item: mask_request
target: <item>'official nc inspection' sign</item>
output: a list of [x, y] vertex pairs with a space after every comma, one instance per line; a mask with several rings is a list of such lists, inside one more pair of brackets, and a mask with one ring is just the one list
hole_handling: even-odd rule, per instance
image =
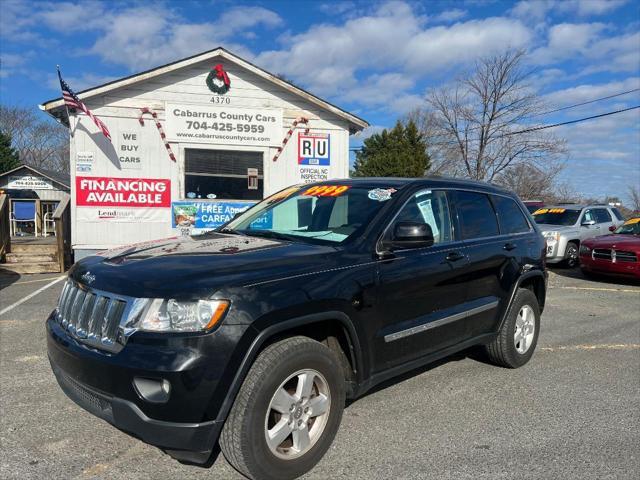
[[[244, 211], [256, 203], [252, 201], [179, 201], [177, 202], [172, 202], [172, 227], [179, 230], [184, 235], [191, 235], [201, 233], [212, 230], [231, 220], [236, 214]], [[271, 228], [273, 219], [269, 216], [260, 219], [252, 223], [251, 229], [262, 229]]]

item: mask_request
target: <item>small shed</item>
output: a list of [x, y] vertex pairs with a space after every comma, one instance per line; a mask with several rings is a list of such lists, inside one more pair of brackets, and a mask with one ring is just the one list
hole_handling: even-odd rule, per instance
[[12, 237], [42, 237], [53, 235], [53, 221], [52, 216], [59, 203], [70, 197], [70, 174], [52, 171], [42, 168], [23, 165], [0, 174], [0, 191], [9, 198], [9, 229]]
[[61, 97], [45, 102], [39, 107], [70, 128], [71, 212], [71, 241], [76, 260], [98, 250], [175, 235], [189, 235], [213, 229], [230, 219], [235, 213], [288, 185], [349, 176], [349, 135], [369, 126], [366, 121], [324, 100], [222, 48], [212, 50], [80, 92], [78, 96], [109, 129], [112, 139], [108, 140], [88, 117], [77, 112], [68, 112]]

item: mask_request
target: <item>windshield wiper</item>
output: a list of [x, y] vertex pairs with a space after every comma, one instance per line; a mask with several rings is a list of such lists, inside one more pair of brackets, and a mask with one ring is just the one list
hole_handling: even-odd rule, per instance
[[228, 227], [226, 227], [219, 230], [219, 233], [223, 233], [237, 235], [245, 235], [245, 234], [241, 232]]
[[243, 233], [246, 235], [259, 237], [279, 239], [289, 241], [295, 241], [299, 240], [299, 237], [278, 232], [269, 230], [245, 230]]

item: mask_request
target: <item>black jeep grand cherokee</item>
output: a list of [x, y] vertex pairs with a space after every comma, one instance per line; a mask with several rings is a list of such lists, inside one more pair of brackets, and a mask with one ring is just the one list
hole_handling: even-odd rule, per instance
[[78, 262], [71, 270], [58, 305], [47, 321], [49, 359], [61, 387], [76, 403], [97, 416], [184, 462], [205, 463], [218, 443], [229, 462], [244, 475], [256, 479], [292, 479], [310, 470], [328, 449], [338, 429], [346, 398], [356, 398], [383, 380], [474, 345], [483, 345], [492, 362], [515, 369], [529, 361], [536, 345], [546, 288], [544, 240], [523, 204], [512, 194], [485, 184], [445, 179], [358, 179], [290, 187], [256, 205], [215, 232], [192, 238], [161, 240], [110, 251]]

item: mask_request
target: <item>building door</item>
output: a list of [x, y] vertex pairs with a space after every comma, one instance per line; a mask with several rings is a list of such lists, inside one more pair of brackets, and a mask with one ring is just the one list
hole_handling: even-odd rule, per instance
[[31, 236], [38, 236], [38, 224], [36, 200], [22, 200], [12, 199], [11, 202], [10, 223], [11, 221], [10, 229], [11, 235], [16, 237]]
[[185, 149], [185, 197], [191, 199], [258, 200], [262, 200], [264, 188], [263, 153], [258, 152], [223, 150]]

